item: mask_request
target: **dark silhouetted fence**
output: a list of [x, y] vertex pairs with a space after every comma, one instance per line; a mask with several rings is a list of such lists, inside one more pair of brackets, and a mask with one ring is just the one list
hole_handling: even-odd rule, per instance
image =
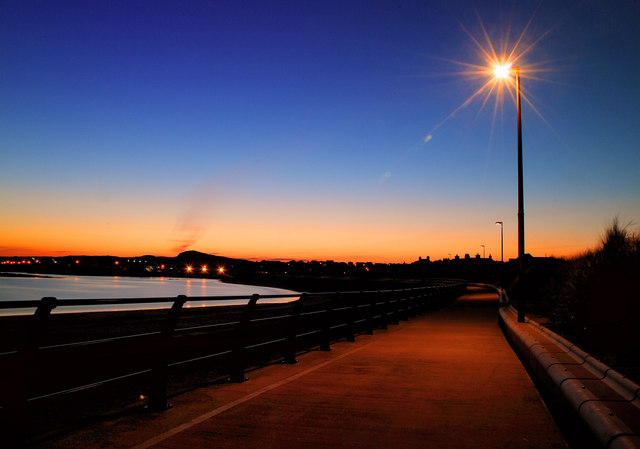
[[[101, 407], [115, 407], [133, 403], [147, 406], [150, 410], [160, 411], [170, 407], [167, 401], [170, 386], [175, 391], [206, 379], [225, 378], [233, 382], [244, 382], [247, 368], [278, 360], [295, 364], [297, 353], [314, 348], [329, 351], [332, 343], [340, 339], [352, 341], [361, 333], [372, 334], [376, 328], [382, 328], [450, 302], [463, 292], [466, 284], [456, 281], [436, 281], [433, 285], [397, 290], [321, 293], [305, 293], [301, 295], [259, 295], [247, 296], [80, 300], [59, 300], [50, 296], [38, 301], [18, 301], [0, 302], [0, 309], [8, 311], [35, 307], [33, 314], [0, 317], [0, 389], [0, 418], [5, 427], [2, 436], [14, 446], [24, 442], [26, 433], [43, 432], [38, 426], [64, 415], [81, 416], [99, 413]], [[110, 311], [86, 313], [51, 313], [56, 310], [86, 306], [114, 308], [134, 305], [141, 308], [151, 305], [164, 307], [151, 310]], [[242, 300], [243, 305], [228, 305]]]

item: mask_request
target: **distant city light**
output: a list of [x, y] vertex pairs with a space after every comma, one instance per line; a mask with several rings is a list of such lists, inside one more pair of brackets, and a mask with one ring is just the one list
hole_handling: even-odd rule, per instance
[[201, 268], [201, 272], [203, 273], [207, 273], [208, 272], [208, 268], [207, 265], [203, 265]]

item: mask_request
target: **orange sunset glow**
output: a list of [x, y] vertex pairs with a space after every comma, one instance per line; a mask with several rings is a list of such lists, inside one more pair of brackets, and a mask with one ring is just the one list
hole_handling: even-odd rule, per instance
[[[421, 228], [417, 226], [387, 227], [361, 229], [357, 226], [349, 229], [327, 225], [313, 227], [307, 226], [289, 227], [286, 234], [278, 232], [278, 226], [250, 226], [241, 224], [218, 226], [215, 231], [202, 234], [198, 248], [228, 257], [266, 260], [280, 258], [309, 260], [366, 261], [389, 263], [412, 262], [420, 257], [445, 258], [456, 255], [481, 253], [480, 245], [485, 244], [487, 255], [499, 258], [500, 250], [499, 231], [490, 223], [479, 223], [477, 232], [470, 232], [462, 225], [452, 224], [448, 227]], [[137, 254], [174, 255], [173, 242], [167, 240], [163, 230], [129, 229], [119, 234], [111, 232], [103, 234], [100, 242], [95, 242], [95, 233], [75, 231], [73, 239], [67, 240], [64, 233], [58, 235], [54, 230], [34, 240], [29, 234], [12, 234], [12, 242], [18, 242], [24, 256], [81, 254], [88, 255], [102, 255], [113, 254], [132, 256]], [[587, 229], [573, 233], [569, 238], [557, 236], [553, 228], [529, 237], [528, 244], [529, 251], [540, 255], [569, 256], [574, 255], [597, 243], [599, 235]], [[511, 230], [505, 227], [505, 258], [516, 257], [515, 230], [513, 225]], [[428, 249], [420, 250], [415, 248], [415, 241], [431, 241]], [[66, 247], [67, 251], [59, 251], [59, 247]], [[165, 240], [164, 246], [156, 244]], [[186, 267], [189, 273], [193, 267]], [[200, 270], [208, 271], [206, 266]]]
[[[640, 195], [635, 88], [637, 27], [629, 10], [606, 4], [569, 11], [560, 4], [520, 5], [516, 8], [495, 8], [463, 2], [464, 7], [412, 4], [406, 8], [320, 6], [307, 14], [250, 14], [228, 11], [239, 23], [194, 4], [158, 23], [158, 17], [125, 27], [130, 10], [107, 26], [102, 22], [114, 12], [77, 11], [87, 22], [51, 20], [46, 10], [26, 11], [22, 21], [7, 23], [5, 43], [15, 50], [4, 59], [2, 160], [0, 182], [0, 256], [125, 255], [174, 256], [189, 249], [233, 258], [359, 261], [398, 263], [486, 253], [496, 259], [500, 253], [500, 231], [493, 223], [504, 222], [504, 260], [517, 257], [515, 67], [521, 76], [526, 252], [536, 256], [572, 256], [595, 246], [612, 218], [631, 224], [640, 222]], [[612, 24], [599, 25], [601, 17], [616, 17]]]

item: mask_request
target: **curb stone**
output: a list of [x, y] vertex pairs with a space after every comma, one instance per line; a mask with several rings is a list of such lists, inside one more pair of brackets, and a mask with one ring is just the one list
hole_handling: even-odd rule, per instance
[[502, 329], [527, 364], [534, 376], [546, 386], [571, 408], [594, 434], [605, 449], [640, 449], [640, 386], [623, 375], [597, 360], [567, 340], [528, 318], [525, 323], [517, 323], [517, 311], [506, 302], [506, 294], [500, 290], [501, 302], [499, 318]]

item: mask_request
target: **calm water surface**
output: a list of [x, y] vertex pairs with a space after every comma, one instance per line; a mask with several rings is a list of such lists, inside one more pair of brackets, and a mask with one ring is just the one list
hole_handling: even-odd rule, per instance
[[[76, 276], [42, 275], [51, 277], [4, 277], [0, 276], [0, 301], [17, 300], [38, 300], [46, 296], [52, 296], [61, 299], [97, 299], [120, 298], [168, 298], [183, 294], [189, 297], [212, 296], [239, 296], [256, 294], [267, 295], [287, 295], [296, 293], [289, 290], [275, 288], [236, 284], [227, 284], [215, 279], [151, 278], [118, 277], [98, 276]], [[121, 310], [127, 308], [135, 309], [148, 308], [170, 307], [170, 303], [151, 304], [113, 307]], [[71, 310], [53, 310], [59, 312], [98, 310], [104, 310], [104, 308], [87, 307]], [[202, 306], [206, 304], [195, 299], [187, 302], [184, 307]], [[0, 309], [0, 315], [12, 314], [16, 313]], [[238, 302], [242, 303], [247, 301], [229, 301], [224, 304]], [[29, 313], [29, 311], [21, 309], [19, 313]], [[286, 297], [285, 301], [292, 300]]]

